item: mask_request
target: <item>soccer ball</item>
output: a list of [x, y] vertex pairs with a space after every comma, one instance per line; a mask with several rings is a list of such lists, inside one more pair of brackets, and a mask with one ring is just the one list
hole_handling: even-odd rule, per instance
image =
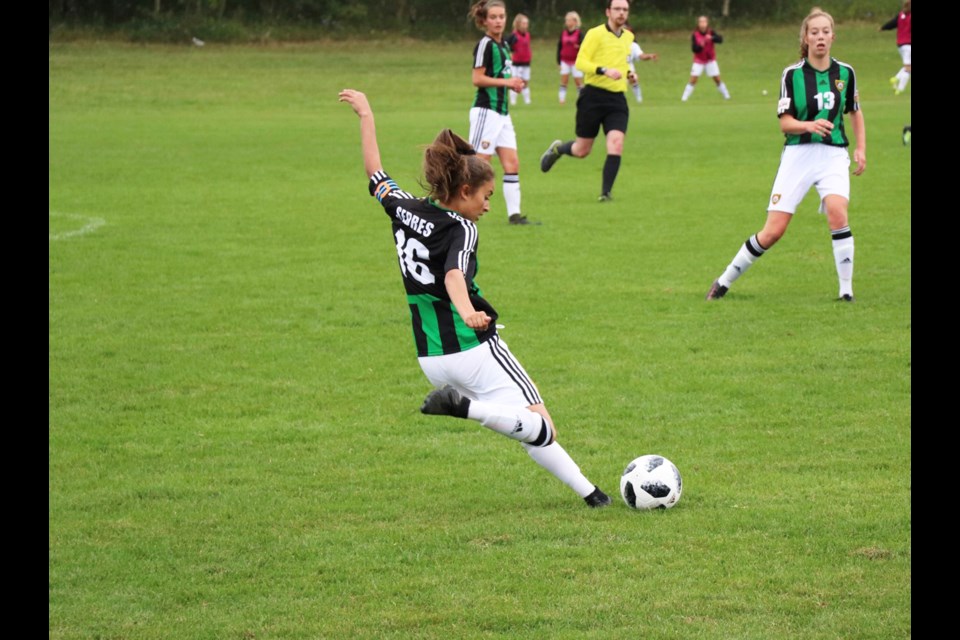
[[672, 462], [663, 456], [650, 454], [638, 457], [629, 463], [621, 476], [620, 485], [621, 496], [629, 507], [640, 510], [665, 509], [675, 506], [681, 497], [682, 483], [680, 472]]

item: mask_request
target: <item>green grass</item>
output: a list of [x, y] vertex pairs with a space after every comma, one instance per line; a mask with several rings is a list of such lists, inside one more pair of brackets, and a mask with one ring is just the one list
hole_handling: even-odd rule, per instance
[[536, 160], [552, 139], [572, 137], [574, 105], [558, 106], [552, 42], [535, 43], [532, 105], [515, 107], [525, 213], [544, 226], [508, 227], [499, 190], [481, 223], [480, 285], [501, 314], [502, 334], [539, 385], [566, 447], [590, 478], [613, 493], [625, 463], [644, 452], [666, 454], [684, 474], [684, 498], [670, 511], [640, 513], [621, 504], [594, 512], [511, 442], [475, 424], [420, 415], [416, 408], [429, 387], [416, 362], [390, 230], [365, 186], [356, 116], [335, 97], [344, 86], [366, 90], [375, 109], [384, 165], [406, 188], [416, 191], [423, 146], [445, 125], [467, 135], [470, 45], [406, 42], [399, 48], [361, 43], [192, 48], [88, 42], [49, 45], [49, 635], [50, 639], [417, 638], [891, 639], [911, 637], [911, 148], [902, 146], [899, 130], [910, 121], [910, 90], [894, 98], [887, 81], [900, 64], [891, 36], [870, 25], [840, 25], [833, 55], [856, 67], [868, 133], [867, 172], [852, 179], [851, 225], [857, 241], [856, 304], [838, 304], [828, 228], [810, 194], [784, 238], [718, 303], [703, 302], [705, 291], [748, 235], [760, 229], [782, 142], [774, 113], [779, 72], [796, 57], [796, 28], [726, 32], [719, 65], [734, 99], [725, 103], [706, 77], [686, 105], [678, 101], [691, 64], [686, 33], [640, 34], [641, 45], [662, 59], [640, 64], [645, 103], [634, 105], [614, 202], [598, 204], [603, 146], [582, 162], [566, 158], [544, 176]]

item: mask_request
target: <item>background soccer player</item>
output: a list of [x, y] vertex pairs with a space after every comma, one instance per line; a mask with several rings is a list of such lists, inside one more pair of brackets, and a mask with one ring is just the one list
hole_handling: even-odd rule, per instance
[[630, 54], [628, 58], [628, 71], [627, 78], [637, 102], [642, 102], [642, 92], [636, 68], [635, 63], [641, 61], [658, 60], [658, 54], [654, 53], [645, 53], [636, 40], [636, 33], [629, 24], [625, 27], [634, 32], [634, 41], [631, 46]]
[[505, 4], [500, 0], [481, 0], [472, 6], [469, 14], [474, 20], [477, 27], [486, 32], [474, 48], [472, 82], [477, 89], [469, 117], [470, 126], [469, 140], [481, 158], [490, 161], [493, 154], [497, 154], [504, 172], [502, 186], [509, 224], [531, 224], [530, 220], [521, 213], [521, 195], [516, 133], [509, 112], [508, 90], [523, 91], [524, 79], [512, 75], [511, 53], [509, 47], [503, 40], [507, 17]]
[[890, 83], [896, 95], [902, 93], [909, 81], [911, 73], [911, 0], [904, 0], [902, 10], [894, 17], [879, 28], [879, 30], [887, 30], [896, 29], [896, 42], [903, 66], [894, 77], [890, 78]]
[[373, 113], [365, 94], [347, 88], [339, 93], [339, 101], [348, 103], [360, 118], [361, 149], [370, 193], [382, 206], [391, 224], [413, 328], [414, 341], [421, 369], [431, 383], [440, 388], [428, 394], [421, 407], [422, 413], [471, 419], [502, 435], [520, 442], [531, 458], [576, 492], [591, 507], [609, 506], [611, 498], [590, 482], [556, 440], [557, 430], [532, 380], [497, 332], [497, 312], [482, 295], [476, 282], [478, 235], [476, 223], [489, 209], [489, 199], [494, 191], [494, 173], [490, 163], [479, 158], [470, 144], [446, 128], [425, 151], [423, 165], [425, 182], [431, 187], [427, 198], [417, 198], [402, 190], [382, 168]]
[[691, 48], [693, 52], [693, 61], [689, 80], [684, 89], [681, 100], [686, 102], [693, 92], [698, 79], [704, 72], [714, 80], [718, 90], [725, 99], [730, 99], [729, 91], [721, 78], [716, 54], [715, 45], [723, 42], [723, 37], [710, 27], [707, 16], [699, 16], [697, 26], [691, 35]]
[[779, 169], [772, 188], [764, 228], [748, 239], [725, 270], [709, 289], [706, 298], [712, 300], [723, 297], [732, 283], [781, 238], [799, 204], [810, 189], [816, 186], [820, 199], [820, 212], [826, 214], [832, 238], [832, 246], [839, 283], [839, 300], [853, 302], [854, 241], [848, 222], [848, 208], [850, 187], [848, 141], [844, 127], [843, 115], [848, 113], [856, 143], [853, 158], [856, 165], [853, 175], [861, 175], [866, 167], [866, 147], [864, 118], [860, 107], [855, 73], [852, 67], [831, 57], [830, 52], [835, 38], [833, 17], [816, 7], [803, 21], [800, 33], [801, 61], [784, 69], [781, 80], [781, 91], [777, 109], [780, 126], [785, 138]]
[[559, 104], [565, 104], [569, 79], [572, 74], [578, 94], [583, 84], [583, 73], [577, 69], [575, 65], [578, 52], [584, 37], [581, 27], [581, 20], [579, 14], [573, 10], [565, 15], [565, 28], [559, 36], [557, 50], [557, 62], [559, 66], [560, 78], [560, 85], [558, 94]]
[[[513, 30], [505, 40], [510, 48], [512, 57], [513, 75], [524, 80], [524, 86], [521, 93], [525, 104], [531, 104], [530, 84], [532, 55], [531, 36], [529, 29], [529, 18], [520, 12], [513, 21]], [[515, 105], [517, 101], [517, 92], [510, 91], [510, 104]]]
[[576, 138], [565, 143], [558, 139], [541, 155], [541, 170], [547, 173], [563, 154], [583, 159], [588, 156], [601, 127], [605, 133], [607, 154], [602, 173], [601, 202], [610, 200], [612, 189], [620, 167], [623, 148], [629, 117], [629, 108], [624, 94], [627, 89], [628, 58], [634, 38], [633, 33], [625, 28], [629, 14], [629, 0], [608, 0], [606, 12], [607, 22], [588, 31], [579, 50], [576, 67], [585, 73], [585, 85], [578, 99], [575, 130]]

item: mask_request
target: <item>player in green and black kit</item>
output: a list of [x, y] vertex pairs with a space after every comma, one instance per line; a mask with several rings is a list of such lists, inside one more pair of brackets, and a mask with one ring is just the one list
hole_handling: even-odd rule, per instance
[[556, 439], [556, 429], [535, 384], [498, 334], [497, 313], [476, 285], [478, 236], [476, 223], [489, 209], [489, 199], [494, 189], [494, 172], [489, 162], [480, 159], [471, 145], [448, 129], [444, 129], [424, 153], [424, 177], [431, 190], [427, 198], [418, 198], [402, 190], [382, 168], [373, 114], [365, 94], [348, 88], [339, 94], [340, 101], [348, 103], [360, 118], [363, 157], [370, 193], [378, 200], [390, 221], [411, 319], [418, 360], [426, 377], [437, 389], [428, 394], [421, 407], [422, 413], [471, 419], [496, 432], [520, 442], [533, 459], [576, 492], [592, 508], [611, 504], [610, 497], [590, 482]]
[[857, 164], [852, 174], [861, 175], [866, 167], [865, 123], [859, 102], [855, 73], [852, 67], [831, 57], [830, 50], [835, 37], [833, 17], [819, 9], [815, 9], [804, 19], [801, 30], [801, 61], [783, 70], [777, 113], [785, 140], [780, 165], [769, 200], [766, 223], [761, 231], [748, 238], [727, 268], [713, 283], [706, 296], [707, 300], [719, 299], [746, 270], [781, 238], [801, 201], [812, 187], [816, 187], [821, 200], [820, 212], [826, 214], [832, 238], [832, 246], [839, 283], [838, 300], [854, 302], [852, 283], [854, 256], [854, 239], [848, 223], [850, 144], [844, 126], [844, 113], [849, 116], [856, 144], [852, 159]]
[[509, 223], [527, 225], [532, 222], [521, 213], [521, 197], [516, 133], [508, 110], [508, 90], [523, 91], [524, 79], [512, 75], [511, 50], [504, 40], [506, 24], [506, 9], [502, 0], [481, 0], [472, 6], [470, 14], [478, 28], [484, 30], [485, 34], [474, 48], [472, 82], [477, 89], [469, 117], [470, 125], [469, 140], [479, 156], [489, 162], [494, 152], [498, 155], [503, 171], [503, 191]]

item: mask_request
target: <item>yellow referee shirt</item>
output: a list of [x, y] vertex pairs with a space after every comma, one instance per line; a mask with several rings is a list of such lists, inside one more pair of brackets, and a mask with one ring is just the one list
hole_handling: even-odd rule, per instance
[[[584, 83], [612, 92], [624, 92], [628, 89], [626, 77], [629, 70], [627, 61], [634, 38], [634, 33], [624, 28], [619, 37], [610, 30], [608, 22], [588, 30], [581, 45], [575, 64], [576, 68], [585, 74]], [[617, 69], [621, 71], [621, 79], [615, 80], [597, 73], [598, 67]]]

